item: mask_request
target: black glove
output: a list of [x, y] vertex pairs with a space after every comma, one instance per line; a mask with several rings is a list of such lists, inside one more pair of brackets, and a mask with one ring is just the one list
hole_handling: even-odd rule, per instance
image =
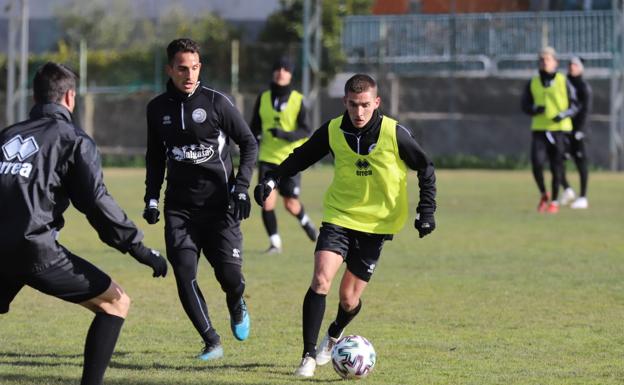
[[263, 206], [264, 202], [269, 196], [273, 190], [276, 186], [276, 182], [272, 177], [267, 177], [262, 180], [254, 189], [254, 199], [258, 205]]
[[277, 138], [285, 140], [290, 140], [290, 136], [289, 133], [281, 129], [277, 128], [272, 128], [268, 130], [275, 138]]
[[144, 246], [142, 242], [138, 242], [140, 243], [133, 244], [128, 251], [131, 256], [141, 263], [151, 267], [153, 270], [153, 277], [166, 277], [168, 267], [165, 258], [163, 258], [157, 250], [151, 249]]
[[242, 187], [235, 187], [231, 194], [233, 205], [234, 210], [233, 214], [236, 219], [241, 220], [248, 218], [250, 214], [251, 206], [250, 198], [247, 192], [247, 189]]
[[559, 122], [565, 118], [566, 117], [561, 114], [563, 113], [561, 113], [557, 115], [553, 118], [551, 119], [555, 122]]
[[160, 211], [155, 207], [148, 207], [150, 206], [146, 207], [145, 208], [143, 212], [143, 217], [149, 225], [150, 224], [154, 224], [158, 222], [159, 220]]
[[543, 114], [545, 111], [545, 106], [541, 106], [535, 105], [533, 107], [533, 111], [534, 115], [541, 114]]
[[416, 218], [414, 224], [415, 228], [419, 231], [419, 237], [422, 238], [427, 235], [434, 231], [436, 226], [433, 212], [421, 212], [417, 210]]

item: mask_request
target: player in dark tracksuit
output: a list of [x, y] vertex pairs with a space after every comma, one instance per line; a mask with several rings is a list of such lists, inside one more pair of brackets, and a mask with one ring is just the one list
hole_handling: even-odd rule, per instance
[[[144, 218], [151, 224], [158, 222], [158, 200], [166, 169], [167, 179], [164, 208], [165, 218], [165, 238], [168, 256], [174, 270], [180, 299], [185, 311], [204, 341], [205, 347], [198, 357], [203, 360], [217, 359], [223, 355], [220, 338], [210, 321], [207, 306], [196, 280], [199, 256], [202, 251], [212, 266], [216, 277], [226, 295], [226, 299], [231, 319], [231, 327], [235, 337], [240, 340], [247, 339], [250, 321], [243, 295], [245, 283], [242, 273], [242, 236], [239, 222], [249, 216], [250, 204], [247, 192], [257, 153], [256, 141], [245, 121], [230, 100], [220, 92], [202, 85], [199, 80], [200, 63], [198, 45], [190, 39], [177, 39], [170, 43], [167, 50], [169, 60], [167, 71], [170, 77], [166, 92], [153, 99], [147, 106], [146, 190]], [[230, 140], [238, 144], [240, 151], [240, 166], [235, 176], [230, 151]]]
[[[579, 197], [573, 201], [574, 195], [573, 191], [568, 202], [573, 209], [584, 209], [588, 208], [587, 192], [588, 176], [587, 152], [586, 149], [587, 134], [586, 123], [592, 108], [592, 90], [587, 81], [583, 78], [584, 64], [583, 59], [579, 57], [573, 57], [569, 62], [567, 78], [576, 91], [579, 105], [579, 111], [572, 119], [573, 130], [567, 136], [567, 147], [566, 152], [574, 161], [578, 170], [580, 179], [580, 192]], [[572, 191], [566, 177], [565, 167], [562, 177], [562, 185], [567, 191]]]
[[56, 240], [64, 224], [63, 214], [70, 202], [85, 215], [104, 243], [124, 253], [128, 252], [140, 262], [153, 268], [154, 276], [166, 276], [167, 266], [164, 258], [142, 244], [143, 235], [130, 220], [109, 194], [103, 182], [98, 152], [92, 139], [72, 124], [72, 112], [75, 105], [76, 75], [66, 67], [53, 63], [45, 63], [36, 73], [33, 81], [35, 105], [30, 113], [30, 119], [0, 131], [0, 247], [0, 313], [8, 313], [11, 301], [25, 285], [63, 300], [82, 305], [96, 314], [88, 333], [85, 344], [82, 385], [96, 385], [101, 384], [130, 304], [130, 299], [120, 286], [106, 274], [90, 263], [72, 253]]

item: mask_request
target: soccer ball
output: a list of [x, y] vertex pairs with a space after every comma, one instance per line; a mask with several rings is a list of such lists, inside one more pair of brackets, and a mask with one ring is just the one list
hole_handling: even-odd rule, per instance
[[376, 360], [376, 353], [371, 343], [364, 337], [357, 335], [348, 335], [338, 340], [332, 351], [332, 363], [335, 370], [343, 379], [360, 379], [368, 376], [375, 366]]

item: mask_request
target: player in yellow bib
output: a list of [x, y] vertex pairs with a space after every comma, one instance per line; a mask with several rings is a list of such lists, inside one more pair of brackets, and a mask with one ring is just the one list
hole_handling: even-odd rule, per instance
[[[420, 198], [416, 213], [415, 226], [421, 238], [435, 230], [436, 188], [433, 164], [413, 137], [411, 131], [378, 111], [380, 103], [375, 80], [366, 74], [356, 74], [346, 82], [344, 101], [346, 109], [344, 114], [323, 124], [306, 143], [295, 149], [292, 154], [256, 186], [254, 196], [258, 203], [262, 204], [282, 178], [296, 174], [331, 153], [334, 159], [334, 178], [325, 195], [323, 219], [316, 245], [313, 279], [303, 301], [303, 355], [295, 376], [313, 377], [317, 365], [324, 365], [330, 361], [331, 350], [347, 325], [360, 312], [362, 305], [360, 298], [377, 265], [384, 242], [401, 230], [408, 216], [407, 169], [418, 171]], [[316, 345], [325, 310], [325, 303], [332, 281], [344, 261], [347, 265], [340, 284], [338, 312], [320, 345]]]
[[[531, 79], [525, 88], [522, 100], [522, 108], [524, 112], [532, 116], [531, 131], [532, 129], [531, 159], [533, 175], [541, 195], [537, 210], [540, 212], [557, 213], [559, 209], [558, 195], [561, 182], [563, 165], [565, 132], [572, 132], [572, 122], [571, 117], [575, 116], [578, 110], [578, 104], [575, 89], [562, 73], [557, 72], [558, 63], [555, 50], [551, 47], [544, 47], [539, 54], [539, 74]], [[548, 160], [552, 176], [552, 200], [545, 187], [543, 170], [546, 160]]]
[[[272, 171], [297, 147], [306, 141], [311, 132], [306, 117], [306, 111], [303, 101], [303, 95], [291, 87], [293, 64], [289, 59], [283, 57], [274, 63], [270, 88], [259, 95], [254, 106], [250, 127], [259, 142], [258, 182], [264, 179], [267, 173]], [[282, 241], [278, 231], [277, 219], [274, 211], [277, 200], [277, 191], [283, 198], [285, 208], [289, 213], [297, 218], [302, 228], [311, 240], [315, 242], [317, 235], [317, 230], [305, 211], [304, 207], [299, 198], [301, 186], [301, 177], [298, 173], [292, 176], [282, 178], [275, 192], [269, 195], [262, 208], [262, 217], [263, 223], [269, 237], [270, 244], [267, 253], [279, 253], [282, 249]]]

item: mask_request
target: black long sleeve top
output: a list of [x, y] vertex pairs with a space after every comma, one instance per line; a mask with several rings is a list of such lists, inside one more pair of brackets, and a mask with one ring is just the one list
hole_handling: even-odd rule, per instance
[[[417, 142], [409, 129], [401, 125], [397, 124], [397, 137], [399, 156], [410, 169], [417, 171], [420, 196], [418, 207], [419, 212], [426, 212], [433, 213], [436, 208], [436, 178], [433, 164]], [[277, 168], [275, 176], [277, 178], [284, 176], [288, 177], [302, 171], [331, 153], [329, 141], [328, 121], [313, 133], [309, 140], [294, 150], [284, 162]], [[367, 155], [374, 147], [378, 140], [381, 127], [382, 116], [376, 109], [371, 119], [363, 128], [359, 129], [353, 126], [347, 113], [344, 114], [341, 127], [347, 142], [352, 150], [358, 154]]]
[[[167, 91], [150, 101], [147, 108], [146, 192], [144, 198], [146, 204], [152, 199], [158, 200], [166, 169], [167, 173], [167, 188], [165, 194], [165, 205], [188, 208], [206, 208], [220, 212], [227, 210], [231, 189], [248, 189], [257, 155], [257, 146], [256, 141], [247, 124], [232, 102], [222, 93], [214, 89], [199, 85], [191, 95], [179, 92], [170, 80], [167, 85]], [[239, 145], [240, 153], [240, 163], [235, 175], [230, 149], [230, 139]]]

